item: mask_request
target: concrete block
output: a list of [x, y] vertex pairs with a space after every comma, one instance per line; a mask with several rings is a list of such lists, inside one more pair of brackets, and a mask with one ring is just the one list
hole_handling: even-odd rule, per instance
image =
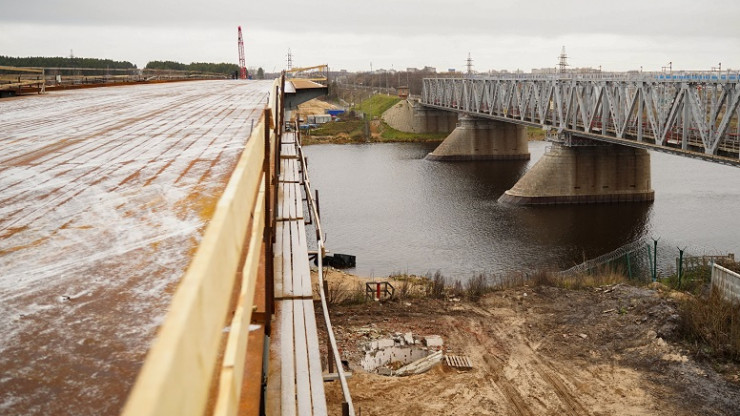
[[377, 349], [383, 349], [392, 347], [396, 344], [395, 343], [393, 339], [381, 339], [377, 340]]
[[438, 335], [431, 335], [426, 337], [425, 337], [424, 341], [426, 346], [429, 347], [442, 347], [444, 344], [443, 339]]

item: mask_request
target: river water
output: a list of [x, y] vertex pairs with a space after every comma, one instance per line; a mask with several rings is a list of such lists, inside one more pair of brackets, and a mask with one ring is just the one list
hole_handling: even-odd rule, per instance
[[659, 263], [663, 273], [673, 272], [679, 246], [692, 254], [713, 254], [740, 253], [740, 169], [651, 151], [652, 183], [657, 197], [653, 203], [521, 207], [497, 203], [497, 199], [542, 156], [549, 144], [545, 142], [530, 142], [531, 161], [463, 162], [436, 162], [423, 159], [437, 144], [417, 143], [306, 146], [305, 152], [309, 160], [309, 172], [313, 187], [319, 190], [322, 220], [328, 251], [357, 255], [357, 267], [350, 272], [369, 277], [385, 276], [391, 273], [430, 274], [438, 270], [446, 276], [465, 279], [476, 273], [503, 273], [544, 269], [566, 269], [585, 260], [607, 253], [638, 238], [659, 238]]

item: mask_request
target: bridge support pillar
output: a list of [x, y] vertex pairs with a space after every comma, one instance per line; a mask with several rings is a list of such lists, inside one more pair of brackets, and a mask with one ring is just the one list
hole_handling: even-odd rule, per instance
[[520, 205], [547, 204], [639, 202], [654, 201], [654, 192], [651, 187], [650, 156], [646, 150], [617, 145], [571, 146], [555, 143], [542, 157], [514, 186], [500, 197], [499, 201]]
[[462, 116], [454, 131], [431, 153], [426, 158], [432, 160], [528, 160], [530, 156], [524, 127], [514, 124], [466, 116]]
[[413, 111], [412, 131], [420, 133], [449, 133], [455, 128], [458, 118], [456, 112], [439, 110], [426, 107], [417, 102], [414, 106]]

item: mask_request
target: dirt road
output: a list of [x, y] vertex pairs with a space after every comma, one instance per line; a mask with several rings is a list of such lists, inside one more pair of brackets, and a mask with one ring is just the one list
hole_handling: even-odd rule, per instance
[[271, 82], [202, 81], [89, 89], [20, 97], [0, 101], [0, 334], [0, 414], [118, 414], [158, 324], [162, 319], [173, 288], [182, 275], [242, 149], [267, 100]]
[[[721, 375], [708, 362], [696, 362], [676, 341], [676, 311], [674, 302], [665, 292], [619, 285], [577, 291], [546, 287], [509, 289], [489, 294], [478, 303], [415, 299], [379, 304], [334, 307], [333, 320], [341, 346], [354, 374], [349, 383], [355, 406], [364, 415], [612, 415], [740, 415], [740, 370], [737, 365], [725, 367]], [[440, 365], [426, 374], [398, 378], [366, 373], [357, 365], [363, 353], [358, 348], [368, 340], [397, 332], [410, 332], [422, 335], [439, 334], [445, 339], [447, 353], [466, 355], [472, 360], [475, 369], [465, 372]], [[330, 409], [339, 415], [341, 397], [337, 382], [327, 388]]]

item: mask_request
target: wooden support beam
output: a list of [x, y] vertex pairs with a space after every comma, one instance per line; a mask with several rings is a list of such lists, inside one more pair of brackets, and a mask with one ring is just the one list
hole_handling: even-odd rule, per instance
[[[260, 246], [262, 242], [262, 232], [264, 225], [264, 204], [265, 192], [263, 178], [260, 178], [260, 190], [253, 210], [251, 232], [249, 238], [249, 247], [243, 269], [241, 291], [238, 305], [230, 325], [230, 331], [223, 360], [219, 384], [219, 388], [214, 415], [219, 416], [235, 416], [239, 407], [239, 396], [241, 392], [243, 380], [243, 370], [246, 357], [247, 341], [251, 321], [252, 309], [257, 272], [261, 253]], [[258, 383], [262, 380], [251, 380]]]

